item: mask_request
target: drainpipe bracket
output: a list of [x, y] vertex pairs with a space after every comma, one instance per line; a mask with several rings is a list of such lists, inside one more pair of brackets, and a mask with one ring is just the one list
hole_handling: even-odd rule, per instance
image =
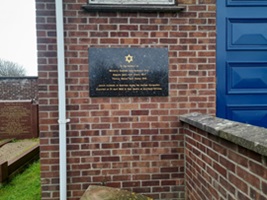
[[58, 120], [58, 123], [61, 124], [65, 124], [70, 122], [70, 119], [66, 119], [64, 120]]

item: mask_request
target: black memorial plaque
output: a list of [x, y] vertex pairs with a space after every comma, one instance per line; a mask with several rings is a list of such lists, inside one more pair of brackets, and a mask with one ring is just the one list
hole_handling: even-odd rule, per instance
[[168, 48], [89, 48], [89, 71], [90, 97], [100, 97], [145, 96], [168, 96]]

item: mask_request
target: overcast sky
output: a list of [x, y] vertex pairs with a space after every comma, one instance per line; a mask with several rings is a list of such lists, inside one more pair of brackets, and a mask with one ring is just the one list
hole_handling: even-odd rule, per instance
[[0, 13], [0, 58], [3, 59], [15, 62], [25, 67], [27, 71], [27, 76], [37, 76], [37, 60], [36, 43], [35, 20], [35, 0], [24, 0], [26, 1], [18, 0], [1, 0]]

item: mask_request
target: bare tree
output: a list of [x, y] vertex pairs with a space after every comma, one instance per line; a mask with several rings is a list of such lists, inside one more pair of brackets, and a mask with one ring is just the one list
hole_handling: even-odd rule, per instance
[[25, 76], [26, 74], [26, 69], [22, 66], [14, 62], [8, 61], [0, 58], [0, 77], [18, 77]]

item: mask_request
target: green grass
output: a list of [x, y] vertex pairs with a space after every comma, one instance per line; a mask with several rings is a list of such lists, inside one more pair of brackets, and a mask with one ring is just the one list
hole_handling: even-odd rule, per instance
[[16, 176], [9, 182], [1, 187], [0, 188], [0, 200], [40, 200], [41, 198], [40, 174], [40, 162], [38, 161], [29, 166], [23, 173], [19, 174]]

